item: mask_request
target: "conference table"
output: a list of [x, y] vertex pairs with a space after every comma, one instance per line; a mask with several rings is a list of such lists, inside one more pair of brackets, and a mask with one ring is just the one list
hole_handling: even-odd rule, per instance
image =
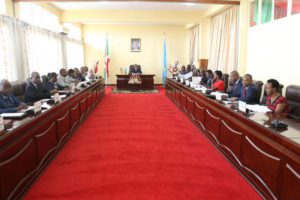
[[0, 199], [20, 199], [24, 193], [61, 149], [71, 136], [93, 109], [100, 101], [105, 94], [104, 87], [104, 81], [101, 79], [94, 82], [90, 85], [63, 99], [61, 103], [56, 104], [52, 104], [50, 108], [37, 115], [30, 115], [22, 119], [12, 121], [12, 128], [0, 134]]
[[[230, 106], [224, 104], [220, 101], [212, 99], [210, 95], [204, 94], [189, 87], [173, 79], [167, 79], [166, 84], [166, 96], [173, 101], [174, 104], [186, 114], [189, 119], [193, 122], [238, 171], [242, 175], [267, 199], [280, 199], [293, 200], [300, 199], [300, 122], [292, 119], [284, 118], [271, 113], [253, 113], [245, 114], [235, 110]], [[289, 126], [286, 128], [272, 128], [271, 123], [275, 118], [285, 122]]]
[[117, 77], [117, 89], [122, 90], [153, 90], [154, 88], [154, 74], [141, 74], [137, 75], [139, 76], [141, 80], [141, 84], [129, 84], [129, 82], [131, 75], [116, 75]]

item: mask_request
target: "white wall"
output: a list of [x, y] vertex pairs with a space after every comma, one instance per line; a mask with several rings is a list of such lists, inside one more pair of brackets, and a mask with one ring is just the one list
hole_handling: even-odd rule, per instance
[[300, 14], [274, 21], [264, 24], [249, 28], [248, 43], [248, 67], [246, 72], [253, 75], [254, 79], [265, 81], [271, 78], [275, 78], [286, 87], [291, 84], [295, 84], [300, 85]]
[[[110, 76], [108, 80], [108, 84], [116, 84], [116, 74], [120, 74], [120, 68], [127, 67], [132, 64], [140, 64], [142, 68], [142, 72], [145, 74], [155, 74], [155, 78], [154, 80], [156, 84], [162, 84], [162, 57], [164, 32], [166, 34], [167, 50], [167, 63], [174, 64], [175, 60], [179, 61], [181, 65], [186, 65], [188, 62], [189, 34], [189, 30], [185, 29], [184, 26], [168, 25], [85, 25], [83, 29], [83, 35], [85, 43], [85, 64], [91, 66], [98, 60], [100, 60], [99, 68], [99, 74], [103, 75], [104, 67], [104, 61], [105, 39], [107, 34], [109, 39], [110, 57]], [[131, 38], [141, 38], [141, 52], [130, 52], [130, 42]]]

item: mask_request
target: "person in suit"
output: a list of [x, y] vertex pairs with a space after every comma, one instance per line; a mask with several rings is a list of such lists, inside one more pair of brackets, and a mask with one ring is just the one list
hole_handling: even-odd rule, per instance
[[285, 97], [284, 97], [278, 92], [279, 88], [280, 85], [278, 81], [274, 79], [269, 79], [266, 84], [265, 88], [267, 95], [266, 104], [269, 109], [273, 112], [277, 114], [288, 116], [289, 108], [288, 103]]
[[217, 69], [214, 73], [213, 83], [212, 86], [212, 90], [215, 91], [219, 91], [223, 92], [225, 87], [224, 81], [222, 79], [222, 72], [218, 70]]
[[76, 77], [77, 78], [79, 82], [84, 81], [85, 81], [85, 77], [83, 75], [79, 70], [78, 68], [74, 68], [75, 73]]
[[241, 80], [239, 73], [236, 71], [232, 71], [230, 74], [229, 79], [230, 85], [232, 85], [231, 89], [228, 93], [228, 96], [229, 98], [234, 97], [240, 97], [241, 95], [241, 90], [243, 86], [242, 82], [242, 78]]
[[130, 67], [129, 74], [129, 75], [134, 74], [142, 74], [141, 68], [137, 65], [136, 64], [132, 66], [134, 67]]
[[186, 68], [184, 65], [180, 67], [182, 68], [179, 70], [179, 72], [182, 76], [183, 75], [187, 73]]
[[233, 97], [230, 99], [235, 100], [239, 100], [247, 103], [248, 104], [258, 104], [259, 102], [259, 98], [257, 88], [253, 85], [252, 80], [252, 76], [249, 74], [245, 74], [247, 75], [244, 75], [242, 83], [243, 83], [243, 87], [241, 89], [241, 93], [239, 97]]
[[49, 79], [47, 83], [46, 84], [45, 89], [49, 92], [50, 92], [57, 89], [57, 84], [56, 86], [57, 78], [57, 74], [54, 72], [50, 73], [49, 73], [48, 77]]
[[207, 86], [210, 87], [212, 86], [213, 76], [214, 76], [212, 70], [207, 70], [206, 73], [207, 80], [206, 83]]
[[26, 88], [25, 95], [25, 102], [31, 104], [39, 100], [47, 98], [51, 98], [51, 95], [53, 95], [58, 92], [57, 91], [56, 89], [49, 92], [42, 87], [40, 76], [38, 72], [32, 72], [30, 81]]
[[207, 79], [206, 73], [204, 69], [199, 69], [199, 75], [201, 78], [200, 85], [206, 85], [207, 83], [208, 77]]
[[25, 103], [19, 101], [11, 92], [11, 84], [8, 80], [4, 79], [0, 81], [0, 114], [3, 113], [12, 113], [17, 112], [28, 107]]

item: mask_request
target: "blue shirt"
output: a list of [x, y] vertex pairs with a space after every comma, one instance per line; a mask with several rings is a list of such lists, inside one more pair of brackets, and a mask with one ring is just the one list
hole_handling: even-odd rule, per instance
[[12, 113], [17, 112], [17, 108], [20, 104], [20, 102], [16, 97], [11, 94], [7, 95], [9, 96], [5, 96], [1, 94], [0, 95], [0, 114], [3, 113]]

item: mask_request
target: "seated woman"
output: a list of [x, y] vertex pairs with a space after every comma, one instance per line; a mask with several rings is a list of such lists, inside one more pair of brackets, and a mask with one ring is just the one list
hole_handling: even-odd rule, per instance
[[218, 70], [217, 69], [214, 73], [214, 75], [212, 87], [213, 91], [219, 91], [223, 92], [225, 87], [224, 81], [222, 79], [222, 72]]
[[273, 112], [277, 114], [284, 115], [288, 115], [288, 103], [286, 99], [278, 92], [279, 87], [279, 83], [277, 80], [273, 79], [269, 79], [266, 84], [266, 87], [265, 87], [267, 95], [266, 104], [269, 109]]

